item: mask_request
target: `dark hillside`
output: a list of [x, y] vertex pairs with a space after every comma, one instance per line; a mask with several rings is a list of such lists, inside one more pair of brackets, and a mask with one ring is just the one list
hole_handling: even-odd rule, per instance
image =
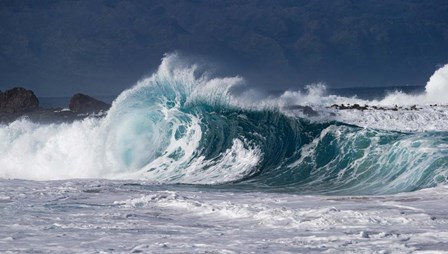
[[204, 0], [176, 1], [117, 1], [113, 0], [75, 1], [55, 1], [51, 0], [29, 1], [4, 0], [0, 2], [0, 90], [17, 85], [27, 86], [45, 95], [65, 95], [80, 91], [92, 94], [114, 94], [129, 86], [143, 75], [156, 68], [163, 53], [178, 50], [189, 54], [204, 56], [227, 66], [223, 70], [248, 77], [252, 82], [267, 89], [300, 86], [311, 82], [324, 81], [334, 87], [350, 86], [423, 85], [437, 66], [448, 62], [448, 1], [442, 0], [419, 1], [415, 0], [370, 0], [362, 1], [340, 0], [331, 1], [325, 0], [231, 1], [208, 1]]

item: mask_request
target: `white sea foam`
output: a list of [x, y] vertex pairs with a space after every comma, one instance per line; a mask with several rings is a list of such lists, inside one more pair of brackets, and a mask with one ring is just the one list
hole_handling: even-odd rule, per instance
[[332, 110], [326, 111], [327, 114], [332, 113], [335, 115], [328, 116], [328, 118], [347, 123], [356, 125], [361, 127], [385, 130], [417, 132], [428, 131], [448, 131], [448, 107], [444, 106], [431, 107], [423, 106], [416, 110], [400, 109], [396, 111], [386, 110], [368, 110], [364, 111], [354, 110]]
[[89, 178], [99, 177], [103, 175], [108, 166], [105, 161], [101, 159], [103, 155], [100, 139], [99, 121], [94, 119], [87, 119], [81, 122], [76, 122], [72, 124], [63, 124], [41, 125], [22, 119], [0, 128], [0, 162], [1, 166], [0, 173], [0, 178], [15, 178], [44, 180], [51, 179], [60, 179], [84, 177]]
[[0, 218], [0, 252], [58, 252], [95, 253], [108, 252], [205, 253], [209, 252], [224, 253], [421, 253], [444, 253], [448, 239], [448, 219], [445, 212], [448, 208], [448, 188], [442, 187], [409, 193], [385, 196], [303, 196], [284, 193], [216, 191], [209, 189], [196, 190], [187, 186], [164, 186], [162, 191], [158, 186], [145, 185], [141, 182], [118, 182], [103, 180], [77, 180], [45, 182], [0, 180], [1, 195], [11, 197], [6, 204], [1, 202], [2, 214]]

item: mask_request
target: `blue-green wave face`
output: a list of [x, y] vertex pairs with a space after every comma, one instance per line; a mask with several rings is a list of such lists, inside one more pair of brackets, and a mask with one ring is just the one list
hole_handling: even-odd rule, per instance
[[229, 89], [241, 81], [237, 78], [221, 79], [196, 78], [194, 68], [175, 66], [176, 57], [166, 57], [158, 72], [121, 95], [114, 104], [103, 124], [108, 131], [107, 143], [112, 149], [113, 156], [119, 162], [120, 170], [125, 169], [140, 178], [165, 183], [212, 184], [304, 193], [347, 194], [379, 194], [412, 191], [445, 183], [448, 171], [448, 132], [437, 132], [406, 133], [364, 128], [333, 121], [321, 121], [317, 123], [303, 118], [288, 116], [275, 107], [260, 107], [244, 104], [237, 98], [230, 95]]

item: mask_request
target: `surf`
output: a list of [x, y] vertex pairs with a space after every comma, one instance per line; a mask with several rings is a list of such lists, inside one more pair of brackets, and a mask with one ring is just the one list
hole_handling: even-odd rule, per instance
[[[151, 76], [141, 80], [133, 87], [119, 95], [104, 118], [89, 118], [72, 123], [54, 124], [39, 124], [23, 119], [0, 126], [0, 177], [8, 179], [51, 180], [82, 178], [126, 179], [141, 180], [162, 184], [192, 184], [293, 192], [305, 194], [315, 193], [328, 194], [386, 194], [411, 191], [443, 185], [447, 182], [448, 168], [448, 137], [447, 130], [408, 131], [400, 129], [377, 128], [353, 123], [341, 117], [331, 117], [333, 112], [326, 107], [332, 102], [359, 103], [363, 100], [324, 94], [326, 86], [320, 85], [308, 86], [306, 93], [289, 91], [277, 97], [270, 97], [256, 103], [248, 93], [234, 94], [233, 89], [244, 84], [244, 79], [237, 77], [217, 78], [199, 70], [199, 66], [187, 64], [174, 54], [165, 57], [157, 71]], [[448, 67], [444, 66], [433, 75], [428, 83], [425, 95], [400, 95], [402, 100], [411, 98], [422, 105], [435, 102], [444, 102], [434, 92], [447, 87], [446, 76]], [[318, 118], [308, 117], [285, 110], [286, 106], [296, 104], [316, 106], [320, 110]], [[387, 96], [381, 101], [363, 101], [370, 104], [389, 104], [397, 102], [397, 92]], [[364, 112], [348, 112], [362, 119]], [[399, 119], [405, 125], [413, 119]], [[436, 114], [424, 111], [415, 114]]]

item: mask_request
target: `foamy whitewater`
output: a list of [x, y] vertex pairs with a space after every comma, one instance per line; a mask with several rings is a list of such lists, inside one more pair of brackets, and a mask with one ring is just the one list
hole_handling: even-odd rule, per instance
[[[430, 77], [423, 94], [412, 94], [396, 91], [383, 98], [371, 100], [328, 94], [324, 84], [309, 85], [305, 91], [287, 91], [279, 96], [264, 96], [254, 90], [236, 93], [234, 88], [245, 84], [241, 77], [214, 78], [194, 65], [187, 64], [176, 55], [167, 55], [156, 72], [119, 96], [104, 118], [89, 118], [71, 123], [43, 124], [31, 122], [25, 118], [0, 126], [0, 252], [107, 253], [339, 253], [448, 253], [448, 64], [438, 70]], [[337, 109], [332, 104], [369, 105], [367, 110]]]

